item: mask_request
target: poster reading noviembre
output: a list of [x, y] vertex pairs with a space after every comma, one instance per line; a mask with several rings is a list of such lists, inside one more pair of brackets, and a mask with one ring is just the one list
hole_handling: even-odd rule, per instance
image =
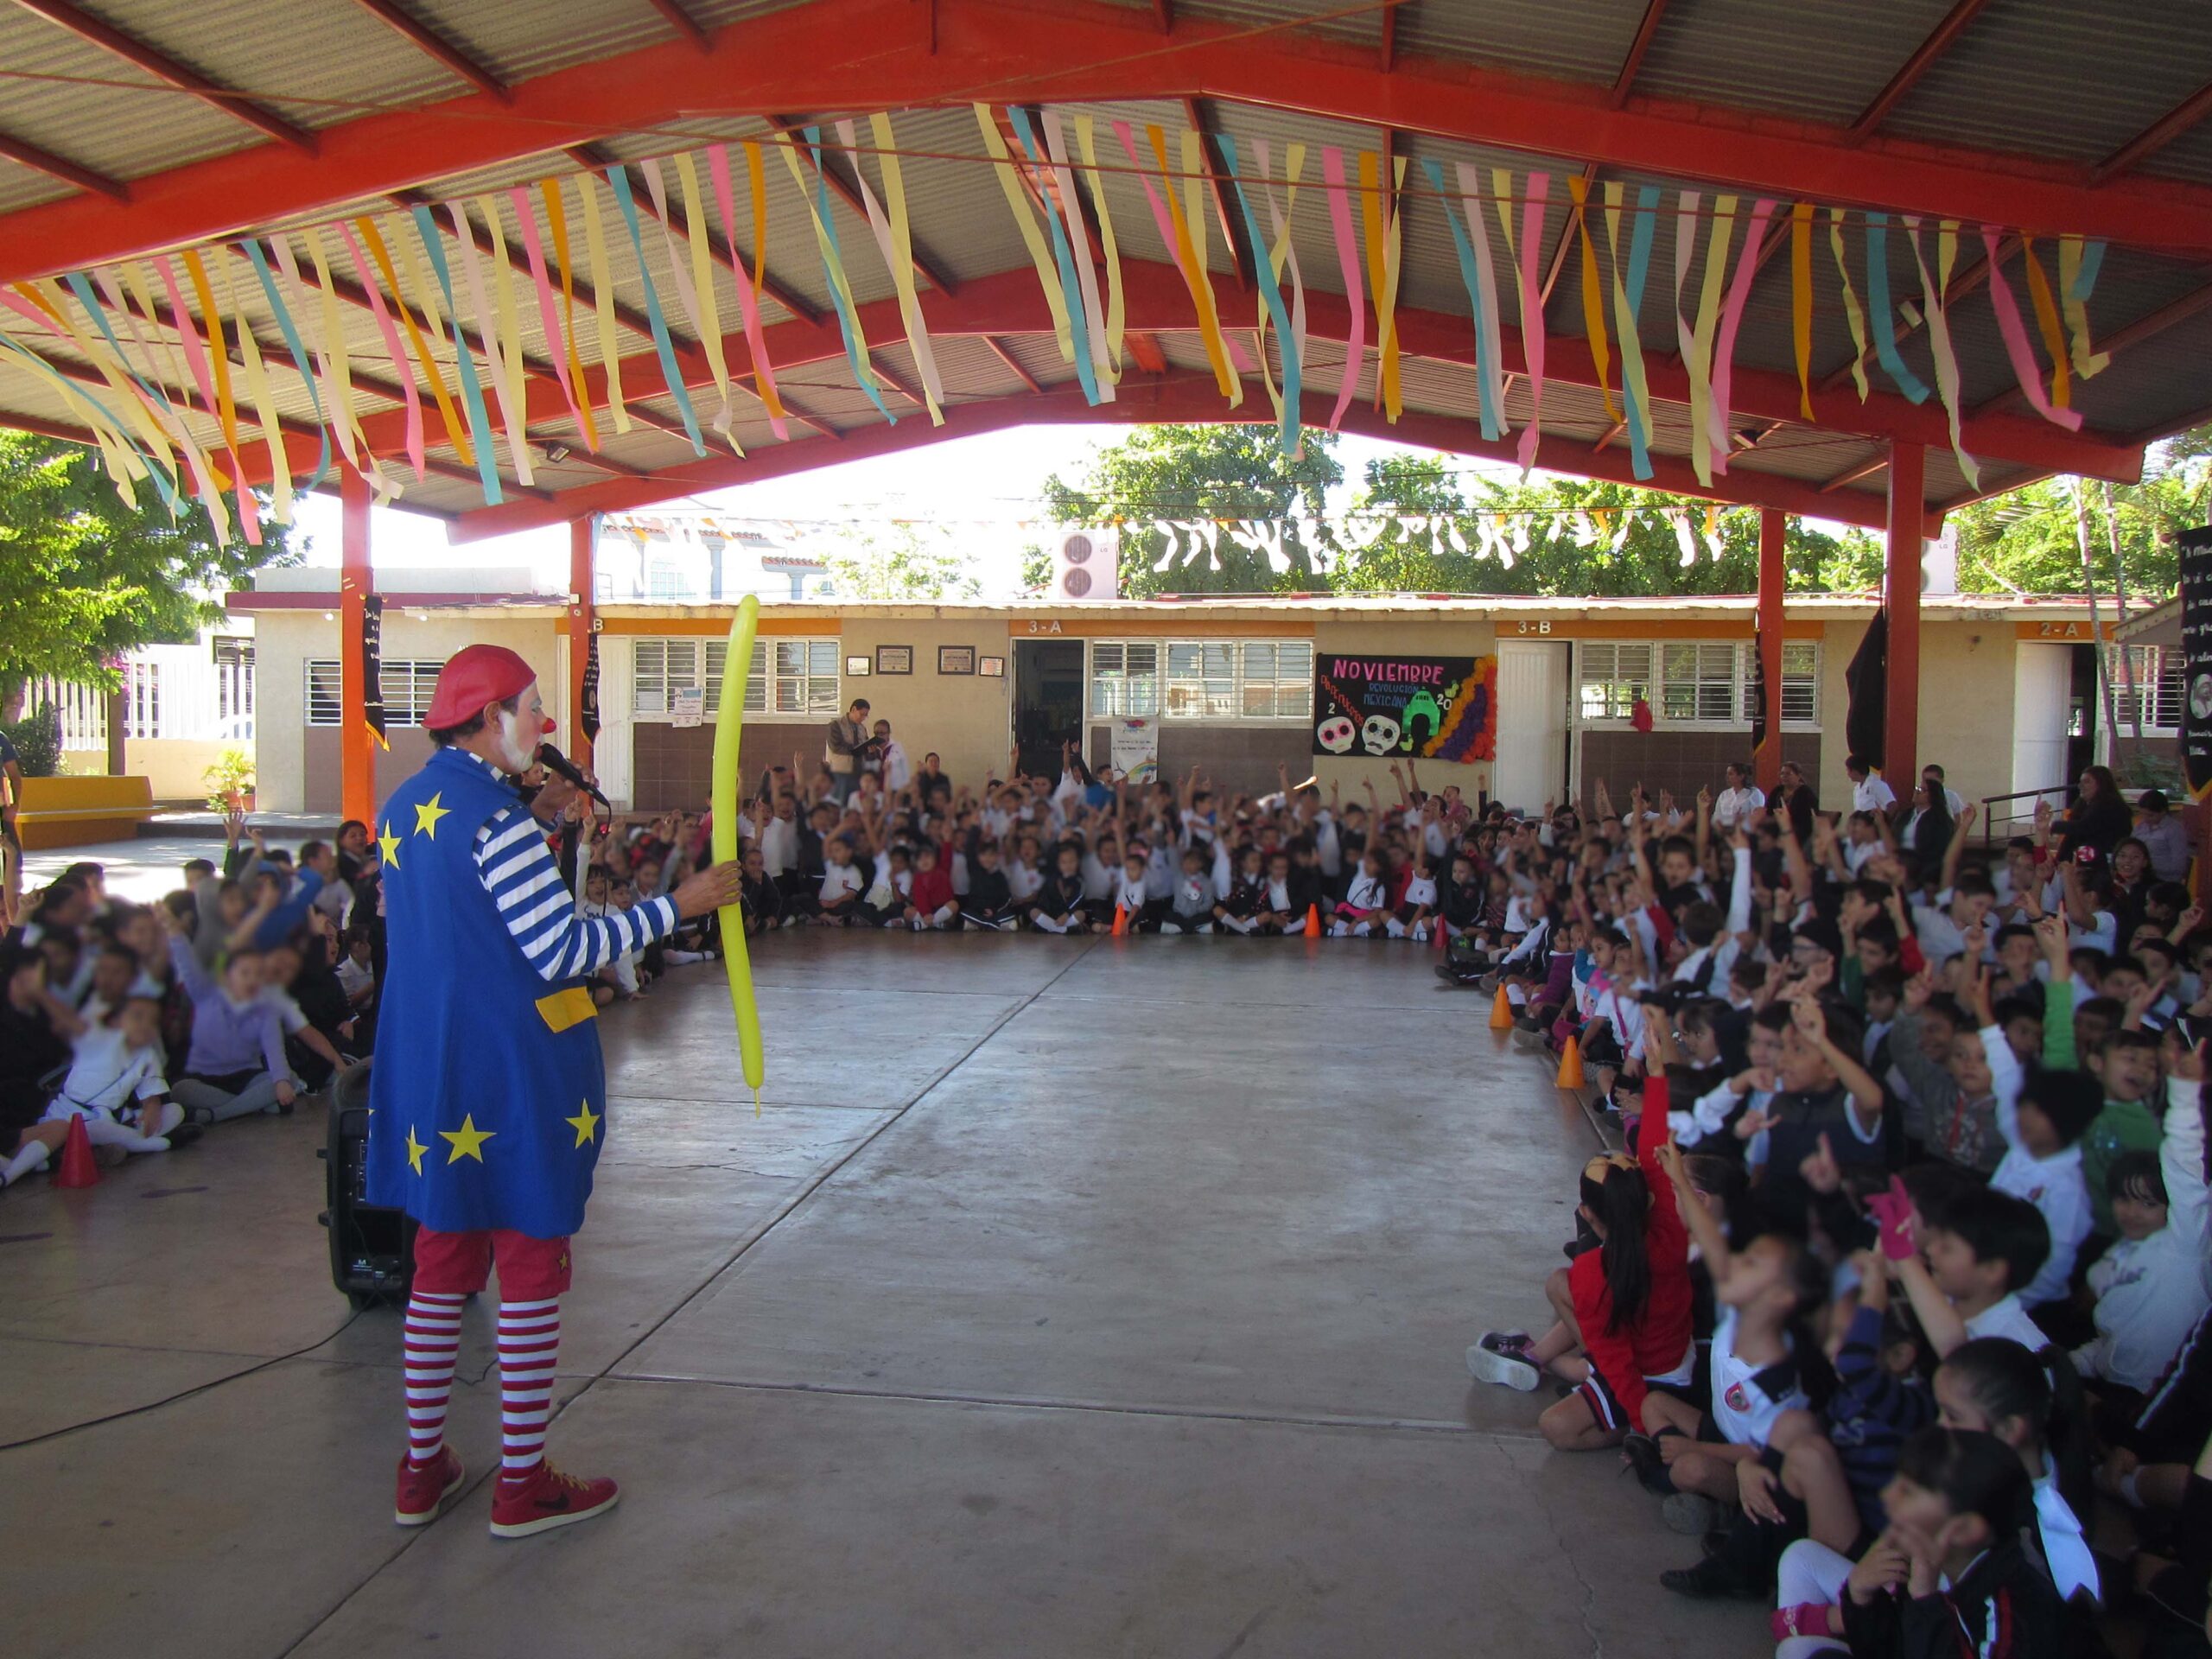
[[1313, 754], [1357, 754], [1466, 763], [1494, 760], [1497, 732], [1496, 660], [1493, 657], [1414, 658], [1316, 652]]

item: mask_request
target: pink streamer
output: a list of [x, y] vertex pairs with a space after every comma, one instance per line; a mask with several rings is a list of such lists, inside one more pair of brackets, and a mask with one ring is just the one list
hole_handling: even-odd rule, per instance
[[1534, 465], [1541, 436], [1540, 426], [1546, 340], [1543, 308], [1540, 301], [1537, 272], [1538, 256], [1543, 236], [1549, 185], [1549, 173], [1538, 171], [1527, 175], [1520, 245], [1519, 289], [1524, 360], [1530, 388], [1533, 410], [1518, 439], [1517, 461], [1524, 474]]
[[2014, 296], [2002, 274], [1999, 255], [1999, 233], [1996, 228], [1984, 225], [1981, 233], [1987, 257], [1988, 285], [2002, 340], [2021, 391], [2038, 414], [2070, 431], [2079, 431], [2084, 421], [2078, 410], [2056, 409], [2050, 401]]
[[[1142, 186], [1157, 226], [1172, 260], [1187, 283], [1211, 283], [1211, 272], [1191, 272], [1182, 260], [1172, 216], [1159, 194], [1135, 148], [1131, 126], [1126, 120], [1116, 119], [1110, 124]], [[1255, 361], [1225, 326], [1220, 334], [1231, 368], [1240, 376], [1255, 372]]]
[[508, 193], [518, 218], [528, 264], [537, 289], [543, 333], [571, 416], [581, 435], [586, 430], [571, 379], [568, 347], [558, 324], [555, 297], [540, 238], [534, 206], [524, 187], [514, 187]]
[[1711, 407], [1723, 428], [1720, 441], [1713, 443], [1712, 467], [1716, 474], [1726, 473], [1730, 445], [1726, 440], [1726, 425], [1729, 413], [1732, 377], [1732, 358], [1738, 328], [1762, 250], [1765, 224], [1777, 203], [1775, 199], [1760, 198], [1754, 202], [1745, 244], [1740, 251], [1722, 316], [1709, 378]]
[[789, 439], [788, 425], [780, 411], [780, 398], [775, 398], [775, 378], [766, 349], [758, 299], [734, 239], [735, 219], [732, 176], [727, 144], [715, 144], [707, 151], [712, 186], [724, 222], [725, 236], [748, 346], [756, 376], [772, 397], [762, 400], [769, 407], [772, 427], [779, 439]]
[[[152, 261], [169, 298], [171, 313], [207, 413], [211, 419], [219, 420], [219, 404], [213, 388], [210, 359], [194, 317], [184, 299], [170, 259], [166, 254], [154, 256]], [[228, 446], [228, 434], [224, 434], [242, 530], [249, 544], [259, 546], [261, 540], [257, 503], [243, 480], [243, 468], [235, 447]]]
[[1325, 145], [1322, 152], [1323, 173], [1329, 200], [1329, 212], [1344, 281], [1350, 315], [1347, 354], [1338, 398], [1328, 423], [1329, 431], [1337, 432], [1349, 407], [1363, 366], [1365, 304], [1356, 237], [1351, 219], [1342, 148]]
[[397, 327], [385, 304], [378, 276], [349, 225], [340, 219], [334, 226], [359, 276], [392, 365], [404, 390], [405, 403], [405, 449], [419, 481], [426, 477], [423, 410], [413, 365], [404, 350]]

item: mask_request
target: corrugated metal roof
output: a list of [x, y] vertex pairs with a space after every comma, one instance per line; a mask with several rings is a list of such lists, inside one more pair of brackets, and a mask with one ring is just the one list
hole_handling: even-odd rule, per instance
[[1396, 40], [1401, 53], [1465, 60], [1563, 79], [1611, 84], [1629, 52], [1646, 9], [1647, 0], [1422, 0], [1399, 7]]
[[1850, 124], [1950, 9], [1955, 0], [1794, 0], [1780, 6], [1769, 0], [1700, 0], [1668, 8], [1634, 86], [1637, 94], [1766, 111], [1802, 120]]

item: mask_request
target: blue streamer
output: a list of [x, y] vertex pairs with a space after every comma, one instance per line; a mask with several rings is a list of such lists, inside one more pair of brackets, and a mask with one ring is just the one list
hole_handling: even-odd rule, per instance
[[[825, 276], [838, 319], [841, 334], [857, 384], [887, 423], [895, 426], [897, 418], [888, 409], [876, 389], [874, 376], [864, 361], [861, 334], [856, 315], [849, 308], [846, 296], [825, 261]], [[802, 130], [817, 180], [816, 209], [832, 256], [840, 268], [844, 264], [829, 197], [829, 188], [822, 156], [819, 125], [810, 125]]]
[[175, 517], [187, 511], [187, 504], [181, 499], [172, 486], [163, 467], [131, 437], [129, 425], [107, 407], [105, 404], [84, 384], [72, 384], [41, 356], [2, 331], [0, 343], [18, 353], [33, 365], [82, 401], [93, 406], [109, 423], [120, 442], [145, 464], [145, 470]]
[[1447, 220], [1472, 315], [1476, 353], [1480, 425], [1485, 440], [1497, 440], [1503, 430], [1491, 396], [1491, 378], [1478, 276], [1471, 242], [1452, 206], [1443, 171], [1438, 160], [1424, 157], [1421, 163], [1435, 190]]
[[[1051, 193], [1040, 190], [1037, 193], [1047, 218], [1065, 299], [1071, 315], [1071, 333], [1077, 378], [1088, 404], [1096, 405], [1100, 401], [1091, 356], [1089, 326], [1070, 244]], [[1034, 166], [1043, 167], [1046, 162], [1026, 109], [1009, 105], [1007, 113], [1018, 137]]]
[[62, 277], [107, 342], [124, 370], [149, 401], [175, 414], [175, 404], [159, 385], [150, 385], [133, 368], [86, 278], [80, 273], [70, 273]]
[[705, 456], [706, 450], [682, 373], [676, 361], [672, 342], [645, 259], [639, 216], [624, 165], [617, 164], [607, 168], [607, 176], [626, 228], [637, 263], [644, 293], [650, 329], [663, 372], [664, 382], [676, 401], [686, 435], [697, 455]]
[[331, 456], [330, 423], [321, 399], [319, 386], [302, 339], [278, 291], [263, 250], [257, 240], [250, 238], [241, 244], [256, 270], [283, 340], [310, 394], [315, 413], [320, 446], [316, 469], [303, 489], [313, 492], [328, 472]]
[[1283, 366], [1283, 399], [1281, 423], [1281, 448], [1286, 456], [1295, 456], [1299, 448], [1299, 412], [1302, 385], [1302, 366], [1298, 359], [1287, 311], [1268, 251], [1268, 245], [1242, 181], [1235, 142], [1227, 134], [1217, 135], [1245, 222], [1263, 299], [1278, 337]]
[[504, 499], [482, 396], [471, 354], [465, 340], [441, 236], [427, 206], [416, 206], [411, 212], [420, 238], [443, 295], [448, 316], [452, 322], [453, 340], [464, 397], [464, 406], [481, 486], [487, 504], [499, 505]]
[[[1649, 185], [1639, 188], [1632, 233], [1626, 296], [1630, 314], [1639, 318], [1648, 276], [1660, 188]], [[1624, 398], [1634, 476], [1642, 480], [1653, 475], [1648, 452], [1649, 435], [1645, 429], [1638, 399]]]
[[2087, 302], [2094, 289], [2109, 245], [2103, 238], [2085, 242], [2075, 282], [2068, 290], [2067, 297], [2075, 302]]
[[1895, 315], [1891, 302], [1886, 245], [1889, 215], [1885, 212], [1869, 211], [1866, 214], [1866, 245], [1869, 322], [1873, 335], [1878, 360], [1901, 392], [1915, 404], [1923, 403], [1929, 397], [1929, 390], [1905, 364], [1897, 348]]

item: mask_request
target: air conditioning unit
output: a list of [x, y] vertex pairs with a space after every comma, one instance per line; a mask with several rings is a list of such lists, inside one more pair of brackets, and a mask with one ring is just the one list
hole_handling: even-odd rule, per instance
[[1118, 598], [1118, 533], [1109, 530], [1071, 529], [1060, 533], [1054, 555], [1052, 583], [1048, 597], [1056, 601], [1112, 601]]

